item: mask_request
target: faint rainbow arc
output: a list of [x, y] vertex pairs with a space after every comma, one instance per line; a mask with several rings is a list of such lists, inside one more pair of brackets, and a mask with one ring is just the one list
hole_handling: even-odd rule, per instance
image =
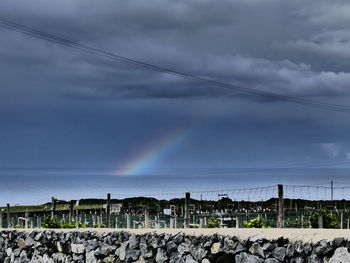
[[195, 129], [194, 125], [189, 125], [191, 126], [185, 128], [179, 129], [175, 129], [168, 133], [164, 136], [150, 144], [146, 149], [142, 150], [137, 156], [133, 158], [125, 165], [120, 169], [113, 172], [114, 175], [125, 176], [141, 174], [156, 164], [158, 160], [159, 160], [173, 150], [179, 145], [186, 139], [192, 135]]

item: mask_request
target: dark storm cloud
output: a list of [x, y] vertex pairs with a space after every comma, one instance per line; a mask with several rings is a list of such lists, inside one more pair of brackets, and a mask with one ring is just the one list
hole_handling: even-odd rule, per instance
[[[306, 4], [299, 1], [220, 1], [214, 5], [209, 1], [157, 1], [150, 3], [135, 1], [106, 1], [102, 3], [93, 1], [62, 1], [58, 2], [36, 1], [29, 3], [25, 1], [2, 1], [1, 6], [1, 16], [48, 32], [52, 32], [78, 41], [123, 55], [169, 68], [195, 74], [203, 77], [215, 79], [239, 86], [294, 96], [341, 96], [349, 94], [350, 75], [347, 71], [348, 65], [344, 58], [348, 52], [349, 39], [346, 26], [346, 11], [350, 6], [344, 2], [334, 4], [324, 1], [310, 1]], [[0, 53], [12, 60], [21, 59], [22, 63], [33, 65], [33, 59], [39, 70], [49, 67], [57, 71], [69, 81], [73, 91], [61, 92], [65, 98], [85, 99], [156, 98], [204, 97], [227, 96], [232, 95], [232, 91], [213, 87], [209, 88], [202, 85], [162, 74], [146, 71], [97, 58], [90, 55], [45, 43], [3, 30], [2, 34], [6, 34]], [[340, 70], [338, 60], [344, 65], [344, 71]], [[329, 59], [324, 63], [325, 55]], [[72, 78], [78, 83], [71, 83]]]
[[[70, 167], [115, 169], [124, 165], [175, 130], [190, 127], [183, 141], [174, 147], [174, 151], [162, 157], [153, 168], [202, 167], [254, 167], [326, 160], [348, 160], [350, 151], [348, 115], [300, 106], [276, 100], [258, 98], [238, 93], [236, 89], [211, 87], [165, 73], [154, 72], [51, 43], [0, 28], [0, 166]], [[191, 73], [204, 78], [230, 83], [234, 86], [261, 90], [286, 95], [348, 105], [350, 90], [350, 42], [349, 17], [350, 4], [345, 1], [313, 0], [309, 1], [251, 0], [223, 1], [151, 1], [137, 0], [119, 1], [75, 0], [47, 1], [42, 0], [22, 1], [5, 0], [0, 2], [0, 17], [121, 55], [175, 70]], [[251, 176], [256, 180], [265, 181], [269, 174]], [[87, 183], [93, 185], [99, 180], [97, 175]], [[25, 175], [36, 176], [31, 169]], [[83, 173], [76, 177], [77, 182], [84, 177]], [[139, 180], [140, 188], [144, 181]]]

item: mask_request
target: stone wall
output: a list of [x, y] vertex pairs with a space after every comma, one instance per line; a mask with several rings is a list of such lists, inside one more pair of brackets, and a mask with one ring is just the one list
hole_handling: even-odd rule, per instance
[[152, 232], [139, 234], [130, 233], [125, 231], [119, 232], [67, 231], [52, 230], [30, 231], [2, 230], [0, 234], [0, 262], [21, 262], [41, 263], [64, 262], [87, 262], [91, 263], [98, 262], [154, 262], [161, 263], [166, 262], [193, 263], [200, 262], [204, 263], [215, 262], [247, 262], [251, 263], [260, 262], [272, 263], [285, 262], [327, 262], [331, 263], [342, 262], [350, 262], [350, 256], [348, 252], [349, 242], [343, 238], [336, 238], [331, 241], [321, 240], [313, 244], [300, 241], [290, 241], [285, 238], [279, 238], [275, 240], [269, 240], [255, 236], [241, 241], [238, 237], [215, 234], [209, 236], [195, 235], [187, 235], [180, 232], [176, 234], [166, 234]]

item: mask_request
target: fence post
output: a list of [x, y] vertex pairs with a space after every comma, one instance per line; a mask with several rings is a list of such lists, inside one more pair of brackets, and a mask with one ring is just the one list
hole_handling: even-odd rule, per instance
[[106, 227], [109, 228], [110, 228], [110, 207], [111, 195], [109, 192], [107, 195], [107, 201], [106, 216]]
[[236, 216], [236, 226], [234, 227], [239, 228], [239, 218], [240, 217]]
[[0, 228], [3, 228], [3, 214], [0, 210]]
[[7, 228], [11, 228], [11, 224], [10, 209], [10, 205], [11, 204], [7, 203]]
[[184, 213], [185, 211], [184, 218], [184, 228], [189, 228], [190, 220], [189, 201], [190, 203], [190, 194], [191, 193], [187, 192], [185, 194], [185, 209]]
[[145, 206], [144, 213], [144, 228], [146, 229], [150, 228], [149, 221], [149, 209], [146, 207]]
[[320, 215], [318, 217], [318, 228], [323, 228], [323, 217], [324, 216]]
[[26, 211], [25, 214], [25, 227], [27, 230], [28, 226], [29, 216], [29, 212]]
[[284, 226], [284, 202], [283, 189], [283, 185], [279, 184], [278, 187], [278, 207], [277, 224], [277, 228], [283, 228]]
[[127, 229], [130, 229], [131, 227], [131, 217], [130, 213], [127, 213], [126, 216], [127, 225]]
[[341, 229], [343, 229], [343, 212], [341, 212]]
[[304, 228], [304, 216], [302, 213], [301, 218], [301, 228]]
[[56, 204], [55, 200], [56, 202], [55, 197], [52, 197], [52, 203], [51, 212], [51, 216], [53, 219], [56, 208]]
[[69, 218], [69, 224], [72, 219], [73, 219], [74, 215], [74, 200], [70, 200], [70, 204], [69, 209], [70, 207]]

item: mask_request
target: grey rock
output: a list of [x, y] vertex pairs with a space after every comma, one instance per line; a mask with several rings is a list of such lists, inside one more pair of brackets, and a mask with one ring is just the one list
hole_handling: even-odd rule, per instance
[[262, 238], [258, 235], [254, 235], [250, 237], [249, 238], [249, 242], [253, 243], [256, 242], [261, 242], [262, 240]]
[[145, 259], [153, 258], [154, 256], [154, 252], [152, 251], [154, 251], [153, 247], [148, 247], [147, 244], [143, 243], [140, 244], [140, 249], [142, 257]]
[[264, 252], [267, 251], [272, 251], [276, 248], [275, 247], [272, 243], [268, 242], [264, 244], [263, 244], [262, 248]]
[[209, 251], [202, 247], [201, 246], [199, 247], [192, 246], [190, 250], [191, 251], [191, 255], [198, 261], [200, 261], [207, 256], [208, 252]]
[[253, 243], [249, 250], [249, 252], [253, 255], [263, 258], [265, 257], [264, 251], [263, 250], [259, 243], [255, 243], [257, 242]]
[[52, 258], [54, 262], [63, 263], [67, 262], [66, 261], [66, 257], [67, 259], [66, 255], [62, 254], [64, 253], [57, 252], [59, 253], [54, 253], [52, 254]]
[[245, 246], [239, 242], [236, 242], [235, 249], [234, 247], [234, 252], [235, 254], [241, 252], [245, 251], [247, 250]]
[[173, 253], [172, 253], [170, 257], [169, 263], [179, 263], [177, 262], [185, 263], [185, 259], [177, 252]]
[[289, 257], [293, 257], [293, 256], [295, 252], [294, 246], [292, 244], [288, 244], [287, 248], [286, 249], [286, 256]]
[[[103, 260], [104, 263], [114, 263], [115, 261], [115, 257], [112, 255], [107, 256], [109, 257], [104, 257]], [[130, 261], [125, 261], [128, 262], [132, 262]]]
[[321, 240], [317, 246], [315, 247], [314, 252], [318, 257], [322, 257], [326, 255], [328, 253], [333, 249], [327, 242], [326, 240]]
[[210, 239], [208, 242], [207, 240], [204, 244], [204, 248], [211, 248], [211, 247], [213, 243]]
[[237, 254], [235, 257], [235, 262], [238, 263], [244, 263], [248, 262], [248, 254], [245, 252], [244, 252]]
[[115, 254], [118, 256], [121, 261], [124, 261], [126, 256], [126, 248], [128, 244], [128, 242], [124, 242], [126, 243], [121, 244], [121, 246], [117, 249]]
[[336, 248], [344, 246], [345, 244], [346, 243], [344, 238], [342, 237], [336, 237], [338, 238], [334, 238], [333, 242], [333, 246]]
[[12, 254], [16, 257], [18, 257], [20, 255], [21, 251], [21, 249], [19, 248], [17, 248], [13, 250]]
[[185, 259], [185, 263], [197, 263], [199, 262], [195, 260], [191, 255], [187, 255]]
[[53, 259], [46, 254], [43, 256], [43, 261], [41, 262], [46, 263], [54, 263]]
[[28, 260], [26, 251], [22, 250], [24, 251], [21, 251], [19, 258], [19, 262], [21, 263], [25, 263], [29, 261]]
[[100, 243], [98, 248], [95, 251], [95, 256], [101, 256], [106, 257], [110, 254], [115, 252], [116, 248], [114, 246], [110, 246], [110, 245], [104, 243]]
[[350, 253], [349, 253], [347, 248], [345, 247], [340, 247], [336, 249], [333, 255], [328, 262], [329, 263], [350, 263]]
[[97, 263], [97, 260], [94, 254], [94, 251], [92, 250], [88, 252], [85, 254], [85, 257], [86, 263]]
[[139, 247], [140, 237], [134, 234], [131, 234], [130, 238], [129, 236], [129, 248], [132, 249], [137, 249]]
[[183, 242], [184, 240], [184, 235], [181, 233], [177, 234], [173, 239], [173, 240], [177, 245]]
[[156, 259], [155, 259], [157, 263], [162, 263], [168, 260], [168, 258], [165, 250], [160, 248], [157, 249]]
[[42, 238], [43, 234], [44, 233], [40, 232], [35, 236], [34, 240], [36, 241], [40, 241]]
[[86, 252], [90, 252], [91, 250], [95, 250], [98, 246], [98, 241], [95, 239], [91, 239], [93, 240], [88, 240], [85, 248]]
[[71, 244], [71, 251], [76, 254], [83, 254], [85, 252], [85, 248], [83, 244]]
[[130, 249], [129, 249], [126, 251], [125, 262], [132, 262], [138, 260], [141, 254], [140, 250]]
[[[320, 258], [316, 255], [315, 254], [311, 254], [308, 258], [308, 261], [306, 262], [311, 263], [322, 263], [324, 262], [322, 258]], [[340, 263], [339, 261], [338, 263]]]
[[280, 261], [274, 258], [269, 258], [265, 259], [264, 263], [280, 263]]
[[295, 257], [291, 259], [290, 262], [293, 263], [303, 263], [304, 261], [305, 260], [301, 257]]
[[263, 263], [264, 261], [264, 259], [262, 259], [256, 256], [247, 254], [246, 252], [242, 252], [242, 253], [236, 255], [235, 258], [235, 262], [238, 263]]
[[280, 261], [284, 261], [284, 260], [286, 253], [286, 248], [284, 247], [277, 247], [272, 251], [271, 256], [279, 260]]
[[63, 250], [60, 242], [58, 242], [60, 241], [56, 242], [56, 247], [58, 252], [62, 252]]
[[167, 253], [170, 254], [173, 252], [177, 251], [177, 247], [178, 247], [174, 241], [169, 241], [166, 246]]
[[25, 246], [27, 247], [31, 247], [34, 243], [34, 239], [32, 237], [28, 236], [27, 236], [25, 240]]
[[187, 243], [182, 243], [178, 246], [177, 250], [181, 255], [190, 253], [190, 245]]
[[223, 249], [225, 253], [233, 253], [235, 248], [236, 242], [230, 238], [228, 237], [227, 236], [224, 240], [224, 244]]

